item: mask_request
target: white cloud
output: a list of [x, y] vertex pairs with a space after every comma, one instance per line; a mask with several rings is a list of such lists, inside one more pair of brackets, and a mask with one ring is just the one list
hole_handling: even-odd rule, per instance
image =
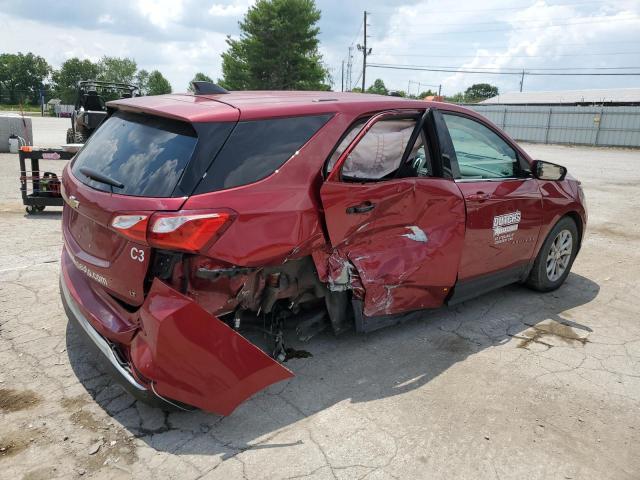
[[241, 0], [237, 0], [231, 4], [223, 4], [215, 3], [209, 8], [208, 13], [213, 16], [218, 17], [241, 17], [254, 2], [253, 0], [245, 1]]
[[98, 17], [98, 22], [99, 24], [110, 25], [114, 23], [114, 20], [111, 14], [103, 14]]
[[166, 30], [170, 23], [179, 22], [183, 12], [183, 0], [137, 0], [137, 7], [140, 13], [149, 20], [152, 24]]
[[[369, 46], [373, 48], [370, 63], [405, 64], [476, 68], [510, 68], [611, 67], [640, 64], [640, 54], [615, 55], [614, 53], [640, 51], [640, 2], [636, 0], [609, 0], [605, 3], [583, 0], [520, 0], [519, 4], [528, 3], [529, 8], [518, 8], [503, 0], [458, 0], [443, 7], [428, 0], [316, 0], [322, 12], [320, 50], [332, 73], [335, 87], [340, 88], [340, 68], [350, 42], [361, 43], [362, 9], [370, 11]], [[0, 22], [3, 26], [2, 52], [31, 51], [44, 57], [55, 67], [72, 56], [96, 60], [104, 55], [133, 57], [140, 68], [160, 70], [170, 81], [175, 91], [184, 91], [195, 72], [201, 71], [216, 79], [221, 75], [221, 53], [226, 49], [225, 36], [238, 34], [237, 22], [255, 0], [210, 0], [204, 4], [195, 0], [115, 0], [90, 6], [80, 5], [73, 17], [56, 2], [37, 4], [35, 0], [23, 0], [21, 8], [8, 0], [0, 0]], [[410, 81], [414, 92], [422, 82], [421, 90], [442, 84], [444, 93], [452, 94], [474, 83], [485, 82], [496, 84], [504, 91], [517, 90], [520, 77], [406, 71], [371, 68], [367, 72], [367, 85], [381, 77], [389, 88], [406, 90]], [[530, 77], [525, 78], [525, 89], [597, 88], [637, 85], [638, 77]], [[356, 79], [361, 72], [362, 55], [354, 50], [352, 80]], [[528, 27], [572, 22], [584, 24], [532, 29]], [[602, 52], [609, 55], [588, 55]]]
[[[150, 70], [158, 69], [167, 77], [176, 92], [184, 92], [196, 72], [202, 71], [214, 78], [221, 76], [219, 55], [226, 47], [225, 34], [214, 32], [201, 32], [191, 41], [176, 41], [158, 42], [137, 37], [79, 28], [71, 28], [61, 29], [54, 25], [44, 25], [28, 20], [19, 22], [11, 21], [10, 17], [0, 14], [0, 24], [5, 25], [3, 50], [13, 52], [24, 52], [31, 51], [46, 58], [56, 69], [67, 59], [73, 57], [86, 58], [96, 62], [104, 55], [135, 58], [139, 68]], [[39, 36], [30, 35], [26, 40], [21, 34], [25, 31], [39, 31]], [[41, 42], [37, 38], [47, 38], [47, 42]]]
[[[396, 56], [388, 52], [373, 58], [371, 62], [455, 67], [469, 69], [515, 69], [604, 67], [634, 65], [640, 63], [639, 47], [640, 35], [640, 3], [628, 1], [612, 1], [587, 10], [583, 4], [571, 5], [550, 4], [543, 0], [536, 1], [527, 9], [500, 8], [501, 2], [484, 2], [480, 8], [476, 2], [463, 0], [456, 3], [455, 11], [441, 16], [424, 2], [419, 6], [399, 8], [392, 18], [390, 29], [377, 45], [382, 45], [381, 51], [417, 55], [413, 56]], [[500, 76], [485, 74], [404, 71], [400, 73], [392, 71], [376, 69], [374, 75], [382, 74], [396, 82], [400, 88], [406, 89], [407, 78], [431, 84], [442, 84], [444, 92], [450, 94], [463, 90], [473, 83], [486, 82], [499, 85], [503, 91], [515, 90], [519, 87], [520, 75]], [[526, 76], [524, 88], [547, 89], [570, 88], [574, 85], [595, 88], [608, 85], [633, 82], [633, 77], [556, 77]], [[635, 52], [627, 55], [599, 55], [608, 52]]]

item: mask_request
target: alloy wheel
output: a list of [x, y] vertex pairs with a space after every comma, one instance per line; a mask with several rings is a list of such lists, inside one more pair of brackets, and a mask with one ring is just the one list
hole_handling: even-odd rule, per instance
[[561, 278], [568, 267], [571, 258], [573, 245], [572, 233], [568, 230], [564, 229], [559, 232], [552, 243], [546, 260], [546, 273], [549, 280], [554, 282]]

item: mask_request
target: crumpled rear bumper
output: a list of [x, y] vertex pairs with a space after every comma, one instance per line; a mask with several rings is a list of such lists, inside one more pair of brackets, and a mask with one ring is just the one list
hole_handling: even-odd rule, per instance
[[136, 328], [128, 345], [120, 343], [121, 331], [110, 331], [110, 326], [120, 324], [112, 318], [103, 320], [92, 312], [104, 313], [107, 306], [91, 287], [91, 280], [75, 267], [67, 251], [63, 249], [61, 265], [61, 297], [68, 316], [79, 328], [80, 333], [95, 347], [123, 386], [138, 398], [149, 403], [177, 406], [175, 401], [227, 416], [241, 403], [254, 394], [272, 384], [293, 376], [291, 372], [214, 316], [208, 313], [193, 300], [168, 286], [158, 279], [154, 280], [144, 303], [137, 313]]
[[103, 359], [102, 363], [106, 366], [110, 373], [130, 394], [146, 403], [162, 407], [171, 407], [174, 406], [159, 397], [133, 376], [129, 366], [119, 358], [114, 348], [114, 344], [105, 339], [91, 324], [73, 299], [62, 277], [60, 281], [60, 289], [62, 302], [69, 321], [73, 324], [78, 334], [83, 338], [84, 342], [92, 351], [94, 358]]

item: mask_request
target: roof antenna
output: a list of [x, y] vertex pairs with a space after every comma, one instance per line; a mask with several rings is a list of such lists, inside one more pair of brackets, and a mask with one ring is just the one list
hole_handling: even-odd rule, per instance
[[204, 81], [192, 81], [191, 84], [195, 95], [216, 94], [228, 94], [229, 91], [212, 82]]

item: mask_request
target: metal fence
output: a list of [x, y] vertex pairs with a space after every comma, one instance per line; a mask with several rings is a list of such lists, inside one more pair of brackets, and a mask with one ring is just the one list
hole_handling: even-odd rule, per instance
[[504, 130], [516, 140], [541, 143], [631, 147], [640, 147], [640, 106], [546, 106], [502, 105], [476, 105], [465, 105], [482, 114]]

